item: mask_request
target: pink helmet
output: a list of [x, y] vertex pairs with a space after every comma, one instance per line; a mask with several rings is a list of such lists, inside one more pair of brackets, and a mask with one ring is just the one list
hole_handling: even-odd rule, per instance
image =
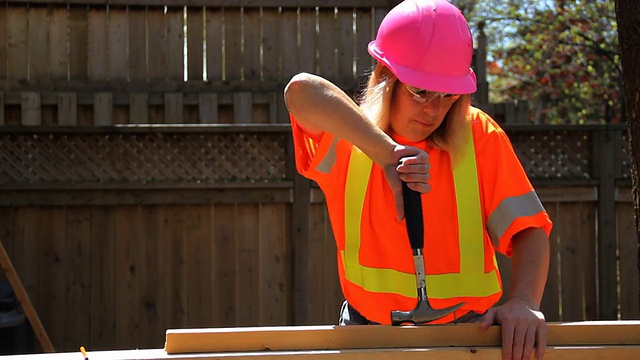
[[473, 41], [469, 27], [460, 10], [445, 0], [406, 0], [389, 11], [382, 21], [375, 40], [369, 42], [368, 51], [373, 57], [387, 66], [397, 77], [400, 81], [409, 85], [433, 91], [458, 94], [469, 94], [476, 91], [476, 78], [471, 66], [473, 51]]

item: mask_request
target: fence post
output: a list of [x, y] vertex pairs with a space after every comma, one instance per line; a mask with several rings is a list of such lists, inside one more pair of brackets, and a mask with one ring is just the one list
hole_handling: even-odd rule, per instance
[[615, 147], [615, 131], [609, 126], [602, 130], [594, 130], [593, 154], [597, 154], [595, 168], [596, 177], [599, 181], [598, 190], [597, 242], [598, 280], [598, 320], [612, 320], [617, 319], [618, 307], [618, 300], [616, 268], [617, 259], [616, 254], [616, 237], [615, 174], [617, 153]]

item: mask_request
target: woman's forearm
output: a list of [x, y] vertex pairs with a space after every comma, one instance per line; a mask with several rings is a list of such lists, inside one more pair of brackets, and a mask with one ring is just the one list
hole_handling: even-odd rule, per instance
[[528, 228], [516, 234], [513, 239], [512, 268], [511, 280], [508, 295], [508, 299], [518, 299], [524, 301], [532, 310], [539, 310], [540, 305], [548, 273], [549, 261], [549, 240], [543, 229], [537, 228]]
[[374, 123], [368, 120], [356, 103], [345, 93], [339, 88], [327, 80], [315, 75], [302, 73], [293, 77], [285, 89], [285, 101], [289, 111], [303, 128], [312, 135], [324, 132], [328, 132], [339, 138], [344, 139], [356, 145], [375, 162], [383, 166], [387, 163], [393, 161], [393, 150], [396, 143]]

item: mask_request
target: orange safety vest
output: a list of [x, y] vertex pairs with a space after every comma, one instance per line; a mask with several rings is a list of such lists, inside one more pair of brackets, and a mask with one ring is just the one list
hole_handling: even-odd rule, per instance
[[[427, 292], [433, 308], [443, 308], [464, 302], [463, 308], [433, 323], [449, 323], [469, 311], [482, 313], [495, 304], [503, 294], [494, 247], [509, 255], [512, 234], [528, 227], [542, 227], [549, 235], [551, 223], [531, 186], [506, 137], [495, 122], [479, 110], [472, 109], [469, 141], [458, 164], [453, 168], [445, 151], [430, 149], [432, 165], [432, 191], [423, 195], [423, 211], [425, 222], [425, 247], [424, 252]], [[292, 120], [297, 169], [304, 175], [316, 181], [325, 194], [338, 251], [338, 270], [343, 294], [350, 304], [369, 320], [390, 325], [390, 310], [410, 310], [415, 307], [417, 294], [411, 250], [404, 223], [395, 221], [394, 200], [381, 169], [356, 147], [327, 133], [318, 138], [311, 138]]]
[[[501, 293], [501, 284], [497, 269], [497, 262], [492, 251], [495, 268], [489, 272], [485, 272], [484, 260], [483, 225], [473, 140], [470, 135], [465, 154], [458, 165], [453, 168], [453, 174], [458, 214], [459, 246], [460, 252], [459, 265], [460, 271], [455, 273], [427, 275], [427, 294], [430, 299], [445, 299], [475, 297], [487, 297]], [[343, 268], [347, 287], [353, 286], [358, 287], [367, 292], [392, 294], [415, 299], [417, 295], [415, 275], [389, 268], [378, 268], [361, 265], [359, 258], [359, 251], [361, 242], [360, 231], [360, 222], [365, 195], [372, 166], [372, 161], [354, 146], [351, 154], [345, 192], [345, 248], [340, 253], [340, 264]], [[390, 316], [385, 312], [382, 316]]]

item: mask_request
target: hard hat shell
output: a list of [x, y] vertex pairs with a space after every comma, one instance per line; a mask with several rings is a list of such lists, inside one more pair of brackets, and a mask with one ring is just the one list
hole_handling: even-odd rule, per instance
[[389, 11], [382, 21], [378, 30], [376, 39], [370, 42], [368, 48], [370, 55], [387, 66], [401, 82], [416, 87], [433, 91], [457, 94], [469, 94], [476, 91], [476, 76], [470, 67], [473, 54], [473, 41], [469, 26], [459, 9], [445, 0], [405, 0]]

